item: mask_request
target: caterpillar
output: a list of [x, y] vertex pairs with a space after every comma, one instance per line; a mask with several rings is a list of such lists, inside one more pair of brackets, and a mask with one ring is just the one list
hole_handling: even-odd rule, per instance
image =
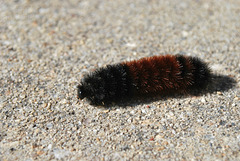
[[179, 93], [194, 89], [201, 89], [205, 88], [208, 83], [210, 79], [210, 70], [206, 63], [198, 58], [194, 57], [179, 55], [166, 55], [164, 56], [159, 56], [145, 57], [138, 60], [128, 61], [130, 62], [124, 62], [100, 68], [93, 72], [85, 76], [77, 87], [77, 93], [79, 99], [87, 98], [88, 101], [93, 105], [104, 105], [109, 104], [113, 102], [117, 102], [130, 99], [136, 96], [161, 95], [172, 93]]

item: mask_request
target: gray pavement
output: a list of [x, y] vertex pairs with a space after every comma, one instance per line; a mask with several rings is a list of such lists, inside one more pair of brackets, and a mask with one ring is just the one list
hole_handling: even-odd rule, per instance
[[[0, 141], [0, 160], [238, 160], [240, 156], [240, 32], [240, 0], [186, 0], [182, 1], [146, 0], [78, 0], [61, 1], [57, 0], [48, 1], [20, 0], [0, 0]], [[197, 96], [164, 97], [152, 100], [138, 100], [125, 106], [117, 105], [111, 108], [104, 108], [91, 106], [84, 100], [79, 102], [76, 96], [76, 86], [84, 75], [95, 69], [106, 65], [153, 55], [176, 54], [178, 53], [191, 56], [196, 56], [207, 62], [216, 76], [210, 91]]]

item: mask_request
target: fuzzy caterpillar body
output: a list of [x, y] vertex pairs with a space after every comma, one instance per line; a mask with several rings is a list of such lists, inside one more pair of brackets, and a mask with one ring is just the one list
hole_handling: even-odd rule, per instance
[[84, 77], [81, 81], [80, 85], [78, 85], [78, 98], [80, 99], [87, 98], [91, 104], [96, 105], [101, 105], [108, 104], [112, 102], [117, 102], [132, 98], [136, 96], [158, 95], [172, 93], [178, 93], [185, 92], [192, 89], [203, 89], [207, 84], [210, 78], [210, 71], [206, 63], [203, 62], [199, 59], [194, 57], [190, 57], [179, 55], [167, 55], [163, 56], [159, 56], [147, 57], [137, 60], [126, 62], [121, 63], [113, 65], [109, 65], [103, 68], [100, 68]]

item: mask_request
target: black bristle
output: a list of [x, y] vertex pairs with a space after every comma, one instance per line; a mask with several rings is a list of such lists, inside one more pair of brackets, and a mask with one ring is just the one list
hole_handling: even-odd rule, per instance
[[96, 105], [100, 105], [107, 104], [113, 102], [118, 102], [128, 97], [131, 93], [131, 84], [130, 86], [131, 81], [129, 77], [128, 71], [128, 67], [125, 65], [119, 64], [115, 64], [117, 65], [109, 65], [105, 68], [101, 68], [92, 73], [87, 76], [81, 81], [81, 85], [78, 86], [78, 97], [82, 99], [86, 97], [92, 104]]
[[180, 74], [182, 78], [185, 78], [189, 71], [187, 70], [189, 70], [186, 66], [186, 58], [182, 55], [177, 55], [176, 58], [180, 66], [180, 70], [181, 74]]
[[208, 85], [211, 78], [210, 70], [206, 63], [203, 62], [199, 59], [195, 57], [190, 57], [190, 61], [193, 65], [194, 69], [193, 67], [193, 81], [194, 83], [192, 87], [198, 89], [202, 89], [200, 88], [204, 89], [207, 85], [207, 83]]

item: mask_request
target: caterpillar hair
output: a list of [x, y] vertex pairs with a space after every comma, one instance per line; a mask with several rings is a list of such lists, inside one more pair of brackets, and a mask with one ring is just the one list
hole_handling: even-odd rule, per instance
[[210, 70], [206, 63], [195, 57], [189, 57], [181, 55], [167, 55], [163, 56], [159, 56], [147, 57], [141, 59], [107, 66], [103, 68], [98, 69], [94, 72], [90, 73], [82, 79], [80, 85], [77, 86], [78, 90], [78, 98], [80, 99], [87, 98], [91, 104], [96, 105], [103, 105], [108, 104], [113, 102], [117, 102], [125, 100], [130, 99], [136, 96], [161, 95], [172, 93], [184, 93], [189, 90], [198, 89], [204, 89], [207, 85], [210, 79]]

